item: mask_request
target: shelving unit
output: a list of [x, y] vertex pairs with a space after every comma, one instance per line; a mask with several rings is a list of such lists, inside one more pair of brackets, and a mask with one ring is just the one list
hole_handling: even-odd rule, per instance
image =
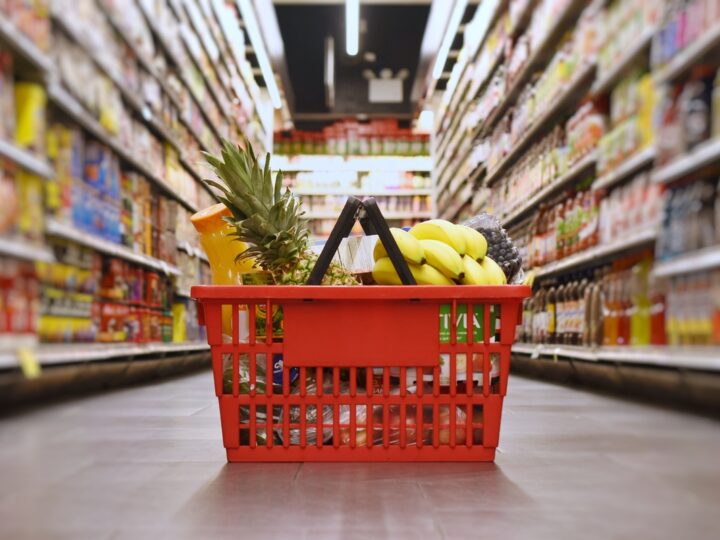
[[713, 347], [673, 347], [667, 346], [629, 347], [592, 347], [561, 345], [548, 345], [521, 343], [515, 343], [512, 348], [513, 353], [527, 355], [536, 358], [540, 357], [561, 358], [591, 362], [608, 362], [626, 364], [651, 365], [660, 367], [682, 369], [709, 371], [715, 372], [720, 371], [720, 358], [717, 353], [717, 349]]
[[591, 91], [594, 96], [599, 96], [609, 92], [618, 83], [621, 78], [638, 60], [644, 54], [646, 54], [651, 44], [656, 28], [652, 27], [645, 30], [641, 36], [627, 49], [621, 59], [609, 70], [606, 73], [598, 72], [598, 78], [592, 87]]
[[34, 44], [31, 40], [16, 29], [8, 19], [4, 17], [0, 17], [0, 39], [9, 45], [13, 50], [21, 55], [45, 76], [52, 68], [52, 63], [49, 57]]
[[44, 178], [49, 179], [54, 176], [54, 171], [48, 162], [44, 159], [37, 156], [30, 152], [4, 140], [0, 140], [0, 156], [4, 157], [30, 172]]
[[71, 225], [65, 224], [53, 219], [46, 220], [46, 233], [51, 236], [62, 238], [93, 249], [99, 252], [160, 271], [167, 275], [180, 275], [180, 270], [175, 266], [158, 259], [137, 253], [126, 247], [103, 239], [82, 231]]
[[[425, 212], [383, 212], [383, 217], [388, 220], [419, 219], [429, 219], [433, 217], [433, 213], [429, 211]], [[306, 213], [305, 218], [313, 220], [317, 220], [330, 219], [335, 220], [340, 216], [341, 208], [336, 211], [311, 211]]]
[[350, 156], [346, 157], [329, 155], [301, 155], [293, 156], [273, 155], [270, 166], [274, 170], [281, 170], [285, 172], [296, 171], [371, 172], [391, 171], [396, 172], [408, 171], [413, 172], [430, 172], [432, 168], [432, 159], [428, 156], [409, 157], [403, 156]]
[[54, 257], [50, 249], [44, 246], [39, 246], [29, 243], [24, 239], [17, 239], [0, 237], [0, 255], [10, 257], [32, 261], [49, 262], [53, 261]]
[[[122, 5], [104, 0], [90, 0], [95, 13], [117, 41], [118, 56], [127, 50], [127, 59], [110, 57], [92, 43], [83, 22], [72, 18], [75, 14], [49, 9], [51, 37], [60, 36], [80, 53], [121, 99], [123, 118], [153, 135], [153, 143], [168, 148], [168, 161], [146, 159], [124, 131], [112, 132], [100, 118], [72, 89], [81, 88], [62, 79], [68, 74], [55, 61], [55, 51], [45, 53], [10, 22], [10, 18], [0, 16], [0, 43], [15, 56], [18, 73], [25, 79], [44, 85], [48, 98], [48, 107], [66, 116], [70, 126], [83, 129], [85, 140], [98, 142], [108, 147], [120, 162], [123, 171], [133, 171], [158, 189], [150, 191], [177, 201], [189, 212], [195, 212], [212, 191], [201, 181], [210, 172], [195, 157], [198, 150], [213, 151], [220, 145], [222, 135], [234, 136], [237, 131], [247, 135], [258, 151], [265, 150], [272, 129], [271, 118], [262, 116], [264, 98], [253, 78], [247, 58], [234, 56], [217, 65], [209, 61], [211, 72], [205, 73], [202, 67], [211, 56], [197, 23], [187, 12], [185, 3], [167, 0], [167, 21], [184, 29], [175, 37], [164, 32], [167, 26], [153, 15], [156, 4], [135, 0]], [[64, 345], [38, 344], [38, 336], [14, 336], [10, 341], [3, 334], [0, 339], [0, 369], [16, 369], [19, 365], [17, 350], [28, 346], [41, 366], [134, 358], [140, 356], [163, 356], [207, 351], [205, 343], [76, 343]], [[70, 223], [46, 215], [43, 226], [46, 239], [59, 239], [104, 255], [120, 259], [171, 278], [180, 277], [186, 260], [171, 264], [82, 230]], [[60, 251], [55, 252], [51, 243], [36, 245], [23, 238], [3, 236], [0, 240], [0, 257], [49, 263], [62, 262]], [[45, 157], [18, 147], [10, 140], [0, 140], [0, 157], [37, 176], [55, 181], [55, 166]], [[126, 61], [159, 92], [169, 110], [159, 108], [160, 100], [148, 98], [147, 103], [135, 80], [118, 67]], [[126, 26], [130, 20], [147, 26], [147, 34], [158, 47], [146, 48]], [[178, 249], [198, 261], [209, 261], [204, 253], [187, 242], [180, 242]], [[189, 298], [186, 280], [168, 279], [165, 286], [175, 287], [174, 296]], [[202, 17], [226, 16], [215, 11], [234, 7], [214, 2], [198, 11]], [[237, 100], [250, 120], [246, 130], [235, 113]], [[193, 69], [199, 72], [204, 88], [199, 92]], [[137, 8], [137, 17], [125, 17], [123, 10]], [[208, 26], [212, 39], [218, 39], [217, 27]], [[242, 20], [237, 18], [237, 32], [242, 40]], [[184, 171], [171, 168], [175, 157]], [[200, 46], [192, 51], [190, 45], [196, 38]], [[189, 185], [191, 177], [201, 187]], [[195, 197], [195, 190], [202, 196], [198, 201]], [[156, 310], [161, 306], [146, 306]], [[176, 73], [177, 78], [167, 76]]]
[[496, 167], [486, 175], [485, 184], [490, 186], [500, 179], [502, 175], [511, 165], [515, 163], [530, 143], [536, 140], [540, 134], [547, 132], [547, 129], [552, 123], [569, 104], [577, 102], [578, 98], [588, 87], [595, 73], [596, 65], [592, 62], [579, 70], [577, 75], [549, 105], [525, 129], [523, 134], [514, 144], [512, 149]]
[[171, 189], [161, 178], [151, 171], [149, 167], [142, 163], [113, 135], [109, 134], [102, 125], [86, 111], [84, 107], [67, 91], [56, 82], [52, 82], [48, 87], [48, 95], [50, 100], [81, 126], [91, 133], [96, 138], [108, 146], [115, 152], [129, 165], [151, 181], [167, 195], [175, 199], [192, 212], [198, 211], [191, 203]]
[[653, 270], [653, 274], [657, 277], [669, 277], [687, 274], [689, 269], [695, 272], [712, 269], [720, 267], [720, 246], [715, 246], [678, 256], [666, 261], [661, 261], [656, 264]]
[[597, 178], [593, 184], [593, 189], [607, 189], [614, 186], [643, 169], [652, 166], [656, 156], [656, 151], [654, 147], [650, 147], [640, 151], [609, 172]]
[[[109, 361], [121, 359], [129, 361], [136, 357], [209, 351], [209, 346], [204, 343], [150, 343], [144, 344], [122, 343], [97, 343], [87, 344], [79, 343], [77, 344], [49, 344], [39, 345], [35, 353], [36, 359], [41, 366], [48, 366], [60, 364], [70, 364]], [[11, 369], [19, 367], [17, 354], [13, 352], [0, 352], [0, 369]]]
[[679, 158], [666, 165], [656, 168], [651, 175], [654, 182], [665, 184], [697, 172], [704, 167], [720, 162], [720, 139], [712, 139], [702, 144]]
[[638, 247], [652, 244], [655, 240], [657, 236], [657, 232], [654, 228], [633, 233], [619, 239], [608, 244], [601, 244], [580, 252], [574, 254], [570, 256], [536, 269], [536, 277], [546, 277], [582, 267], [587, 267], [588, 264], [599, 264], [605, 261], [609, 257], [615, 256], [623, 252], [638, 248]]
[[538, 204], [544, 201], [562, 189], [570, 185], [584, 174], [595, 167], [597, 160], [597, 152], [593, 151], [580, 160], [561, 176], [549, 183], [529, 199], [525, 201], [521, 205], [505, 214], [501, 219], [504, 227], [507, 227], [524, 216], [536, 209]]
[[709, 30], [702, 36], [679, 53], [666, 65], [659, 69], [655, 74], [656, 80], [660, 83], [667, 82], [675, 80], [685, 74], [707, 54], [720, 44], [720, 26], [717, 25]]

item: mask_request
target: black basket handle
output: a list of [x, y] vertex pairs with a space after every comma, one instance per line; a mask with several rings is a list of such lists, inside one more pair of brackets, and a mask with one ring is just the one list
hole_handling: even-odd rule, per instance
[[401, 281], [406, 285], [415, 285], [416, 282], [394, 239], [386, 222], [374, 198], [369, 198], [362, 201], [354, 197], [349, 197], [321, 253], [318, 258], [307, 282], [308, 285], [320, 285], [325, 274], [343, 238], [349, 236], [355, 223], [359, 219], [366, 234], [377, 234], [386, 250]]

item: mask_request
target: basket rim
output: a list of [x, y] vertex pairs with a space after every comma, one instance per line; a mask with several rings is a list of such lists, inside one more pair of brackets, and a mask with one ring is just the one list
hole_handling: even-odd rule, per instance
[[483, 302], [493, 301], [522, 300], [530, 296], [532, 287], [525, 285], [476, 286], [475, 285], [399, 286], [374, 285], [370, 286], [326, 286], [288, 285], [196, 285], [191, 288], [191, 298], [200, 301], [246, 301], [269, 300], [411, 300], [437, 300], [441, 301], [460, 300]]

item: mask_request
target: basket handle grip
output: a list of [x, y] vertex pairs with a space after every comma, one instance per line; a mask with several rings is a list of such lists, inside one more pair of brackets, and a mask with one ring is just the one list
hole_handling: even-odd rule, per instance
[[351, 196], [347, 200], [345, 205], [321, 253], [318, 258], [307, 282], [308, 285], [320, 285], [325, 274], [343, 238], [349, 236], [355, 223], [359, 217], [364, 230], [368, 234], [377, 233], [391, 260], [395, 269], [404, 285], [416, 285], [415, 280], [406, 263], [374, 198], [369, 198], [363, 201]]

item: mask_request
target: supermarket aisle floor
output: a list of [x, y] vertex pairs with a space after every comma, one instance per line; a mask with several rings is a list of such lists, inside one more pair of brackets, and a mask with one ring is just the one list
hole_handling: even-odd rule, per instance
[[514, 377], [506, 407], [500, 453], [495, 464], [226, 464], [220, 442], [218, 415], [208, 372], [195, 376], [68, 403], [0, 421], [0, 538], [134, 539], [139, 538], [313, 538], [501, 538], [505, 539], [546, 538], [710, 538], [717, 532], [717, 498], [720, 491], [720, 425], [716, 422]]

